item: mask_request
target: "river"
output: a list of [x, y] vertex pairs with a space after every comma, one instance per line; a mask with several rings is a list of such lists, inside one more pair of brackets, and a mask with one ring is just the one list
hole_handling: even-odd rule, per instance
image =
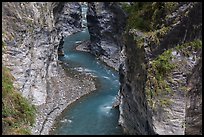
[[[69, 69], [83, 73], [89, 73], [95, 77], [97, 82], [97, 89], [89, 94], [82, 97], [67, 107], [57, 119], [54, 125], [54, 130], [49, 134], [60, 135], [122, 135], [122, 130], [120, 126], [118, 126], [119, 112], [118, 108], [111, 108], [116, 99], [116, 96], [119, 90], [119, 77], [117, 72], [104, 64], [104, 63], [100, 61], [94, 56], [87, 52], [79, 51], [75, 50], [77, 43], [90, 39], [88, 28], [84, 27], [83, 31], [78, 32], [64, 39], [64, 46], [63, 44], [64, 52], [64, 56], [59, 57], [60, 60], [68, 64]], [[82, 13], [85, 12], [87, 7], [82, 7]]]

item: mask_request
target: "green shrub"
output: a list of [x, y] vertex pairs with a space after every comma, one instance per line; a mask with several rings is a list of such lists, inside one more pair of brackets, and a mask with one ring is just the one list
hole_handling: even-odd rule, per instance
[[[171, 101], [168, 101], [164, 98], [162, 98], [163, 96], [168, 95], [173, 93], [172, 89], [171, 88], [167, 82], [167, 80], [166, 80], [171, 71], [176, 67], [175, 65], [171, 63], [172, 58], [173, 58], [172, 54], [172, 50], [171, 49], [166, 51], [155, 59], [153, 61], [149, 62], [150, 67], [148, 69], [147, 79], [146, 86], [146, 93], [148, 100], [148, 105], [149, 103], [150, 107], [155, 108], [156, 106], [156, 104], [165, 106], [170, 105], [169, 102]], [[154, 98], [158, 101], [156, 101], [152, 98]]]
[[[196, 39], [190, 42], [187, 42], [180, 45], [178, 45], [174, 48], [178, 51], [183, 52], [187, 52], [190, 51], [188, 52], [196, 51], [200, 50], [202, 47], [202, 41], [200, 39]], [[187, 50], [188, 49], [190, 50]]]
[[131, 29], [139, 29], [144, 31], [148, 31], [150, 28], [150, 24], [149, 26], [150, 22], [149, 19], [151, 15], [151, 2], [137, 2], [133, 3], [133, 5], [122, 4], [124, 5], [122, 6], [124, 10], [128, 13], [128, 17], [126, 29], [128, 30]]
[[122, 6], [123, 10], [127, 12], [128, 16], [127, 24], [126, 28], [127, 30], [134, 29], [139, 29], [142, 31], [146, 32], [150, 31], [154, 31], [158, 29], [160, 29], [165, 26], [165, 22], [166, 16], [171, 14], [171, 13], [175, 11], [178, 5], [178, 2], [135, 2], [131, 5], [129, 5], [124, 3]]
[[178, 6], [178, 2], [165, 2], [165, 10], [167, 14], [169, 14], [175, 11]]
[[168, 50], [164, 52], [164, 53], [154, 60], [152, 62], [153, 67], [157, 70], [158, 73], [157, 74], [161, 75], [163, 77], [167, 75], [171, 70], [175, 68], [175, 65], [171, 63], [170, 62], [171, 58], [172, 60], [172, 50]]
[[12, 76], [10, 72], [7, 68], [3, 66], [2, 69], [2, 121], [4, 126], [3, 127], [3, 134], [31, 134], [31, 133], [28, 127], [33, 125], [35, 121], [35, 114], [36, 110], [33, 104], [32, 106], [31, 103], [19, 93], [14, 90], [13, 83], [14, 77]]

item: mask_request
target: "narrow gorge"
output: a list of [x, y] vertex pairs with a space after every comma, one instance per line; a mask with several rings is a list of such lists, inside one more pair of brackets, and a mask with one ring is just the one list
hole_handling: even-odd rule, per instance
[[126, 135], [202, 135], [202, 2], [197, 2], [2, 2], [2, 130], [5, 135], [25, 134], [40, 135]]

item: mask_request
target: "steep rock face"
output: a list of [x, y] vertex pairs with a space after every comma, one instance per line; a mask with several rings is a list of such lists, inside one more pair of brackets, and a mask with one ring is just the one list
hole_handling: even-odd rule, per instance
[[[134, 38], [126, 37], [123, 39], [130, 39], [125, 41], [122, 51], [121, 63], [122, 61], [123, 63], [119, 69], [121, 86], [120, 91], [121, 101], [119, 106], [121, 115], [120, 118], [120, 122], [126, 134], [155, 134], [153, 133], [160, 134], [184, 134], [185, 126], [185, 98], [187, 90], [187, 76], [191, 74], [194, 70], [192, 70], [199, 59], [200, 48], [193, 48], [194, 44], [193, 44], [197, 39], [202, 41], [202, 7], [201, 3], [180, 3], [177, 8], [172, 14], [167, 16], [165, 24], [169, 27], [167, 32], [164, 33], [162, 37], [155, 36], [154, 33], [150, 33], [150, 36], [135, 29], [130, 31]], [[173, 94], [158, 93], [159, 92], [152, 93], [151, 98], [145, 96], [146, 90], [149, 80], [147, 77], [156, 80], [155, 71], [152, 76], [147, 75], [153, 66], [151, 64], [163, 55], [163, 54], [168, 49], [172, 59], [169, 60], [170, 64], [175, 64], [176, 68], [172, 70], [164, 80], [173, 92]], [[148, 108], [145, 104], [147, 99], [152, 101], [157, 108], [156, 111], [151, 108], [149, 113]], [[187, 55], [177, 50], [178, 46], [187, 43], [186, 50], [189, 54]], [[161, 103], [163, 102], [158, 103], [160, 99], [165, 99], [172, 103], [168, 106]], [[150, 90], [155, 91], [157, 83], [150, 83]], [[190, 110], [194, 107], [190, 107], [188, 115], [193, 114]], [[159, 42], [155, 42], [155, 37], [158, 37]], [[143, 43], [139, 42], [140, 38], [144, 39]], [[151, 128], [153, 128], [155, 132], [152, 132]], [[202, 81], [196, 81], [195, 84]], [[197, 119], [201, 120], [199, 115]], [[200, 114], [200, 109], [197, 110]], [[149, 82], [155, 82], [154, 80]], [[145, 111], [144, 107], [147, 107]], [[152, 115], [151, 117], [150, 111]]]
[[[186, 113], [185, 117], [186, 119], [186, 123], [185, 134], [190, 135], [201, 135], [202, 133], [202, 58], [201, 58], [193, 69], [192, 75], [188, 77], [188, 86], [190, 89], [191, 90], [187, 93], [186, 104]], [[201, 55], [202, 57], [202, 54]]]
[[[171, 71], [173, 72], [169, 72], [167, 79], [166, 77], [165, 79], [170, 87], [172, 91], [163, 95], [156, 97], [151, 98], [155, 102], [162, 98], [163, 102], [162, 101], [156, 105], [157, 109], [153, 110], [153, 119], [154, 129], [158, 134], [171, 135], [182, 135], [184, 134], [185, 126], [185, 118], [186, 112], [185, 108], [186, 92], [188, 92], [187, 83], [187, 76], [191, 74], [193, 72], [192, 68], [196, 63], [199, 58], [196, 54], [189, 55], [191, 56], [189, 57], [184, 55], [180, 52], [179, 52], [175, 50], [172, 51], [172, 55], [173, 59], [169, 62], [177, 66]], [[169, 102], [165, 106], [165, 101]], [[195, 52], [197, 51], [192, 51]]]
[[105, 2], [90, 2], [89, 4], [88, 2], [87, 20], [91, 43], [89, 46], [91, 53], [99, 57], [110, 66], [118, 70], [119, 66], [119, 52], [121, 45], [120, 43], [121, 35], [124, 29], [126, 17], [124, 13], [121, 9], [117, 3]]
[[[3, 42], [5, 42], [6, 46], [5, 54], [3, 54], [3, 64], [7, 66], [12, 69], [12, 73], [16, 79], [16, 87], [18, 91], [22, 92], [25, 97], [30, 98], [35, 105], [40, 105], [45, 103], [46, 95], [46, 86], [48, 74], [50, 76], [55, 75], [56, 71], [57, 64], [56, 59], [57, 57], [56, 50], [58, 42], [56, 34], [53, 30], [54, 25], [53, 22], [53, 16], [52, 9], [54, 5], [51, 3], [3, 3], [3, 24], [2, 22], [3, 30]], [[43, 12], [39, 10], [43, 10]]]
[[57, 33], [61, 36], [65, 37], [73, 33], [81, 30], [82, 26], [81, 27], [82, 19], [81, 21], [82, 16], [81, 11], [81, 6], [79, 2], [59, 2], [57, 6], [53, 9], [54, 14], [55, 26], [56, 30], [57, 28]]
[[60, 40], [59, 46], [58, 49], [58, 55], [64, 55], [63, 46], [65, 36], [66, 37], [72, 34], [81, 30], [82, 28], [82, 24], [81, 26], [82, 21], [81, 6], [79, 2], [68, 2], [70, 3], [64, 2], [59, 2], [54, 5], [56, 5], [53, 9], [53, 13], [54, 19], [55, 29]]
[[[80, 12], [79, 3], [71, 3], [31, 2], [4, 2], [2, 9], [2, 42], [5, 45], [2, 56], [4, 65], [11, 69], [11, 72], [15, 79], [14, 85], [17, 91], [21, 92], [23, 96], [27, 98], [37, 107], [36, 122], [32, 130], [32, 134], [47, 134], [51, 127], [55, 118], [67, 105], [75, 100], [80, 96], [94, 89], [94, 84], [89, 76], [87, 76], [89, 80], [80, 80], [81, 82], [76, 78], [72, 78], [67, 75], [59, 64], [57, 52], [59, 41], [62, 36], [66, 36], [79, 30], [80, 28]], [[83, 85], [84, 86], [79, 88], [79, 85]], [[69, 25], [73, 23], [73, 26]]]
[[[181, 4], [175, 12], [175, 18], [179, 18], [176, 23], [168, 24], [171, 28], [169, 32], [163, 38], [158, 46], [152, 45], [149, 47], [155, 47], [151, 49], [151, 53], [150, 60], [154, 59], [162, 54], [165, 50], [172, 49], [172, 60], [169, 62], [176, 65], [176, 68], [172, 70], [169, 74], [170, 79], [165, 78], [173, 92], [173, 94], [168, 94], [163, 96], [163, 100], [165, 98], [171, 102], [169, 106], [161, 106], [159, 110], [153, 112], [153, 116], [154, 130], [159, 134], [170, 134], [181, 135], [185, 134], [185, 121], [186, 121], [185, 117], [186, 113], [185, 108], [186, 92], [188, 92], [187, 85], [187, 76], [194, 72], [193, 68], [199, 59], [200, 57], [198, 56], [200, 49], [193, 50], [193, 44], [189, 44], [189, 46], [185, 50], [190, 52], [186, 55], [176, 49], [177, 46], [190, 42], [192, 42], [198, 39], [202, 40], [202, 5], [199, 3], [184, 3], [186, 4]], [[159, 98], [155, 98], [156, 100]]]
[[195, 39], [202, 39], [202, 4], [198, 2], [196, 3], [189, 2], [187, 3], [181, 3], [178, 7], [178, 9], [174, 12], [170, 14], [173, 14], [168, 16], [170, 17], [166, 19], [167, 25], [169, 25], [171, 29], [170, 30], [164, 37], [161, 41], [160, 45], [153, 45], [150, 47], [155, 47], [151, 49], [151, 58], [154, 58], [163, 52], [167, 49], [173, 48], [180, 44], [190, 41], [192, 41]]
[[154, 132], [152, 126], [152, 122], [150, 113], [147, 105], [147, 101], [145, 95], [145, 85], [147, 74], [145, 66], [144, 68], [145, 56], [145, 52], [144, 48], [138, 48], [135, 44], [132, 34], [126, 34], [124, 38], [124, 46], [122, 50], [122, 56], [121, 60], [122, 64], [121, 63], [119, 71], [120, 75], [120, 84], [121, 82], [120, 90], [120, 103], [119, 107], [120, 111], [120, 116], [119, 123], [123, 128], [125, 134], [136, 135], [147, 135], [154, 134]]

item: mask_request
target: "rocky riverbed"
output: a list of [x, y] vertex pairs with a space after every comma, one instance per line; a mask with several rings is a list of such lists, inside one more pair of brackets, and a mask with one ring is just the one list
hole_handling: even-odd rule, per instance
[[82, 96], [89, 93], [94, 90], [95, 90], [94, 78], [90, 75], [86, 75], [78, 72], [71, 72], [71, 70], [68, 70], [65, 64], [61, 64], [58, 68], [58, 75], [51, 80], [49, 89], [52, 89], [54, 94], [48, 93], [46, 100], [46, 103], [43, 104], [37, 107], [38, 113], [36, 120], [36, 124], [32, 130], [33, 134], [48, 134], [54, 122], [54, 119], [70, 104], [76, 100], [77, 100]]

